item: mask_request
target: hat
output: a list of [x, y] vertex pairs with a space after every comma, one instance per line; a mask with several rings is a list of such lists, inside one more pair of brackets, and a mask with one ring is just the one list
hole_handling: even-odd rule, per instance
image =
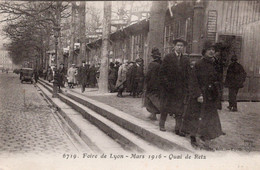
[[207, 40], [206, 40], [203, 45], [202, 54], [203, 55], [205, 55], [206, 51], [211, 48], [212, 48], [216, 49], [216, 45], [213, 43], [211, 42], [213, 41]]
[[237, 61], [238, 60], [237, 55], [233, 55], [231, 58], [231, 61]]
[[177, 42], [182, 42], [184, 45], [185, 46], [189, 45], [188, 44], [186, 41], [181, 38], [177, 38], [173, 40], [173, 44], [177, 44]]
[[111, 66], [109, 67], [114, 67], [115, 64], [112, 62], [111, 61], [109, 65]]
[[139, 58], [134, 61], [138, 62], [143, 62], [143, 59], [141, 58]]
[[157, 47], [153, 47], [152, 49], [152, 53], [151, 51], [152, 55], [150, 56], [155, 57], [160, 57], [161, 55], [161, 53], [160, 53], [158, 48]]

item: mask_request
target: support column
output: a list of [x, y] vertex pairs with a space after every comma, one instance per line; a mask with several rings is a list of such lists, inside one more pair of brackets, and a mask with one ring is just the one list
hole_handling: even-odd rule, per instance
[[197, 54], [201, 54], [202, 46], [203, 42], [204, 30], [204, 19], [205, 13], [204, 8], [203, 1], [199, 1], [201, 2], [196, 2], [195, 6], [194, 7], [193, 25], [193, 34], [192, 49], [192, 53]]
[[151, 58], [150, 56], [152, 48], [155, 47], [159, 48], [160, 51], [163, 55], [164, 39], [164, 34], [165, 18], [166, 12], [168, 8], [167, 7], [167, 1], [153, 1], [152, 4], [150, 16], [149, 26], [148, 41], [148, 52], [146, 56], [144, 56], [145, 72], [146, 72], [148, 65], [152, 59]]

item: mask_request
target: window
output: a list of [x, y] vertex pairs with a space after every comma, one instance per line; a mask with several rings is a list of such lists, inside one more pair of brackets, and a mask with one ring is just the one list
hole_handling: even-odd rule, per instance
[[186, 40], [188, 44], [185, 50], [189, 53], [191, 53], [192, 41], [192, 19], [190, 18], [185, 19], [181, 18], [179, 18], [169, 22], [169, 24], [165, 26], [164, 39], [164, 53], [165, 55], [171, 52], [171, 51], [173, 47], [172, 41], [177, 38], [181, 38], [180, 37]]
[[134, 60], [138, 58], [143, 58], [144, 52], [143, 54], [144, 50], [144, 35], [142, 34], [138, 34], [140, 35], [136, 35], [132, 36], [132, 60]]

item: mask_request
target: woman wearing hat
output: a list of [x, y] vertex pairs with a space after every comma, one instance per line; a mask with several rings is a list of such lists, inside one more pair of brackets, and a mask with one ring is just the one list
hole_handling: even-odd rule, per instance
[[216, 84], [218, 84], [220, 80], [219, 79], [218, 73], [215, 68], [214, 60], [215, 50], [215, 46], [210, 43], [207, 40], [202, 51], [202, 59], [196, 62], [194, 69], [194, 74], [191, 75], [190, 87], [191, 87], [190, 92], [192, 99], [195, 99], [195, 103], [192, 103], [193, 105], [190, 111], [194, 116], [194, 121], [197, 121], [197, 126], [190, 131], [191, 139], [192, 144], [197, 144], [196, 137], [200, 138], [202, 142], [202, 147], [206, 148], [211, 149], [209, 145], [209, 141], [218, 137], [223, 134], [219, 117], [217, 109], [218, 109], [218, 105], [217, 101], [219, 93]]
[[160, 114], [159, 107], [160, 109], [160, 103], [159, 99], [160, 93], [160, 83], [159, 74], [160, 66], [162, 62], [161, 57], [161, 53], [160, 53], [158, 48], [154, 47], [152, 50], [152, 55], [150, 56], [154, 59], [153, 60], [148, 66], [148, 68], [145, 79], [145, 100], [144, 105], [146, 108], [151, 114], [149, 117], [151, 120], [157, 120], [156, 114]]
[[75, 64], [72, 64], [72, 65], [68, 70], [67, 74], [68, 78], [68, 83], [70, 88], [73, 88], [75, 83], [76, 83], [76, 79], [77, 69]]

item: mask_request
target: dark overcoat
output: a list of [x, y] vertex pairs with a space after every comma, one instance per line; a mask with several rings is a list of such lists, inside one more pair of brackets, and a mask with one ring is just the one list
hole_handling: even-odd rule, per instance
[[66, 71], [64, 67], [63, 68], [59, 68], [57, 72], [58, 76], [57, 79], [58, 77], [58, 84], [59, 86], [63, 86], [64, 84], [65, 77]]
[[89, 82], [88, 82], [91, 87], [94, 87], [95, 86], [97, 82], [96, 77], [97, 71], [95, 67], [93, 66], [89, 68], [88, 74], [88, 78], [87, 78]]
[[130, 72], [129, 75], [129, 82], [130, 80], [129, 84], [130, 90], [131, 91], [141, 92], [143, 89], [144, 73], [143, 69], [143, 65], [138, 65], [135, 63], [131, 68], [129, 72]]
[[[217, 104], [218, 95], [217, 86], [215, 86], [220, 80], [213, 61], [207, 58], [203, 58], [196, 63], [194, 68], [194, 72], [191, 76], [190, 93], [191, 94], [190, 103], [187, 115], [185, 113], [186, 121], [189, 113], [192, 121], [185, 127], [185, 123], [183, 129], [187, 130], [189, 125], [191, 129], [191, 134], [195, 134], [201, 137], [202, 135], [206, 139], [210, 140], [215, 138], [223, 134], [219, 117], [217, 109], [218, 103]], [[203, 97], [203, 103], [197, 102], [197, 98], [202, 95]]]
[[128, 68], [126, 74], [126, 91], [128, 92], [132, 92], [133, 80], [135, 70], [136, 64], [134, 63], [129, 65], [128, 64]]
[[113, 92], [115, 89], [115, 87], [117, 79], [117, 72], [115, 68], [114, 67], [110, 67], [109, 69], [108, 76], [108, 86], [110, 91]]
[[79, 83], [82, 85], [86, 85], [87, 83], [87, 67], [86, 64], [83, 68], [83, 66], [80, 67], [78, 71], [79, 77]]
[[242, 65], [236, 62], [234, 62], [230, 64], [227, 71], [227, 74], [225, 82], [225, 87], [232, 88], [242, 88], [243, 86], [243, 84], [246, 78], [246, 74], [247, 75]]
[[[162, 62], [161, 59], [155, 59], [148, 65], [148, 69], [145, 78], [145, 87], [146, 91], [145, 92], [145, 98], [144, 105], [147, 109], [148, 110], [155, 113], [159, 113], [160, 105], [160, 81], [159, 76], [160, 66]], [[153, 108], [156, 107], [156, 109]]]
[[160, 77], [160, 92], [161, 90], [160, 99], [160, 109], [161, 113], [166, 113], [180, 115], [183, 113], [184, 99], [187, 93], [188, 87], [188, 72], [190, 65], [189, 58], [182, 55], [181, 54], [179, 62], [176, 54], [175, 52], [167, 55], [165, 57], [160, 67], [159, 75]]

